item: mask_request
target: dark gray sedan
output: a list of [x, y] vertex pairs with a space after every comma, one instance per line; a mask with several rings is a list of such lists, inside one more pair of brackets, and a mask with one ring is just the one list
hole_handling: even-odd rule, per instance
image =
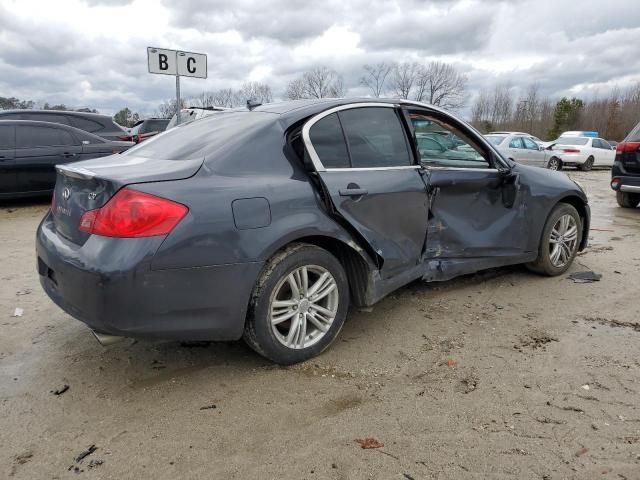
[[[243, 337], [254, 350], [277, 363], [288, 364], [310, 359], [328, 347], [341, 329], [350, 305], [365, 306], [374, 304], [390, 292], [414, 280], [440, 281], [492, 267], [521, 263], [546, 276], [563, 274], [587, 242], [590, 212], [584, 191], [562, 173], [519, 165], [505, 159], [472, 127], [439, 109], [415, 102], [334, 99], [265, 105], [249, 110], [227, 111], [159, 135], [120, 155], [59, 167], [53, 209], [43, 220], [37, 231], [38, 270], [43, 288], [60, 307], [92, 328], [102, 340], [110, 341], [116, 336], [173, 338], [187, 340], [235, 340]], [[465, 155], [420, 158], [413, 125], [426, 125], [449, 132], [466, 144], [455, 147]]]
[[76, 128], [56, 123], [34, 121], [0, 120], [0, 199], [42, 195], [51, 193], [56, 183], [56, 165], [107, 156], [125, 151], [132, 146], [132, 142], [108, 140]]

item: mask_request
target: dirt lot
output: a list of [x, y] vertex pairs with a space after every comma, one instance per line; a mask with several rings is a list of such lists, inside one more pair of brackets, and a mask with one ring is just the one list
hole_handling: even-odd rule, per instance
[[[608, 186], [609, 172], [569, 173], [584, 184], [592, 201], [593, 227], [591, 245], [570, 271], [593, 270], [604, 275], [599, 283], [577, 284], [566, 278], [541, 278], [515, 266], [439, 284], [413, 283], [367, 311], [352, 311], [342, 334], [330, 350], [314, 361], [288, 368], [274, 367], [240, 343], [201, 345], [129, 340], [107, 348], [99, 346], [86, 327], [60, 311], [41, 291], [34, 267], [34, 230], [48, 206], [44, 200], [0, 206], [0, 325], [0, 477], [22, 479], [78, 478], [353, 479], [487, 479], [640, 479], [640, 301], [640, 212], [619, 209]], [[355, 440], [372, 437], [385, 446], [364, 450]], [[25, 310], [22, 317], [12, 317], [16, 306]]]

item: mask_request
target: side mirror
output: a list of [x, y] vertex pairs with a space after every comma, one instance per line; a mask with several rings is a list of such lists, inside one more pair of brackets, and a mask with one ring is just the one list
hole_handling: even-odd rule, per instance
[[539, 151], [544, 151], [545, 149], [545, 147], [541, 145], [539, 145]]

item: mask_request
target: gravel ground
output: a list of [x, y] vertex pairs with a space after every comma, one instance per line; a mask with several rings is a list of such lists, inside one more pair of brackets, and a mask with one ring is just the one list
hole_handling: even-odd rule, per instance
[[[200, 344], [129, 340], [106, 348], [99, 346], [85, 326], [62, 312], [41, 291], [35, 269], [34, 230], [48, 206], [46, 201], [13, 203], [0, 206], [0, 244], [3, 252], [0, 270], [0, 477], [21, 479], [84, 478], [365, 479], [640, 479], [640, 323], [638, 289], [640, 282], [640, 211], [618, 209], [608, 185], [609, 171], [568, 172], [586, 187], [593, 207], [591, 247], [578, 257], [570, 272], [590, 270], [603, 274], [601, 282], [578, 285], [565, 277], [542, 278], [517, 267], [494, 270], [440, 284], [413, 283], [371, 308], [352, 311], [339, 339], [323, 356], [288, 369], [271, 365], [240, 343]], [[16, 306], [24, 310], [22, 317], [12, 317]]]

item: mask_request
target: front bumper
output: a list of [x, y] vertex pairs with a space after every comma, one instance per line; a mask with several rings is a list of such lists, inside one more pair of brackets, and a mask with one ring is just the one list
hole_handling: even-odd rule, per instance
[[132, 337], [151, 337], [186, 340], [237, 340], [242, 336], [247, 308], [254, 283], [262, 268], [262, 263], [248, 263], [191, 268], [151, 269], [151, 258], [163, 239], [156, 237], [140, 239], [118, 239], [93, 236], [82, 246], [75, 245], [57, 234], [49, 215], [39, 225], [36, 241], [37, 259], [41, 285], [50, 298], [67, 313], [99, 332], [112, 335]]

